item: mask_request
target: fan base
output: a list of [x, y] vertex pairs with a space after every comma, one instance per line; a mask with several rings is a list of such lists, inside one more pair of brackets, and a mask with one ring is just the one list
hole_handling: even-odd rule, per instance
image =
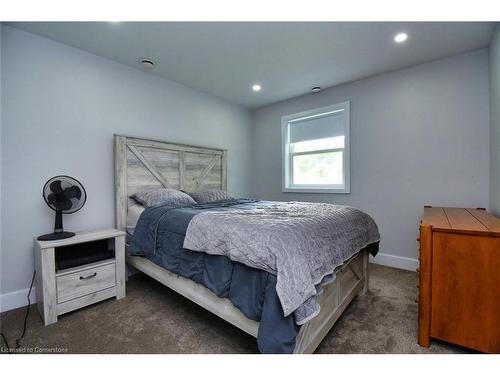
[[71, 232], [69, 232], [63, 231], [65, 232], [60, 232], [56, 233], [56, 232], [43, 235], [37, 237], [37, 240], [44, 241], [54, 240], [58, 240], [68, 238], [75, 236], [75, 233]]

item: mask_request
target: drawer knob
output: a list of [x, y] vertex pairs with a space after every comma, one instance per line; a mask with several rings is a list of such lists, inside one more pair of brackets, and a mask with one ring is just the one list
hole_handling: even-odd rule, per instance
[[92, 278], [96, 276], [97, 274], [95, 271], [92, 275], [86, 276], [85, 277], [81, 276], [80, 275], [80, 280], [87, 280]]

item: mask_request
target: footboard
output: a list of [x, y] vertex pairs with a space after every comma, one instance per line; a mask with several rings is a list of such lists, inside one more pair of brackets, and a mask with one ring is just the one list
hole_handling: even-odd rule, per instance
[[341, 270], [337, 274], [335, 281], [325, 287], [323, 294], [319, 297], [319, 301], [321, 308], [319, 315], [301, 327], [297, 339], [294, 353], [308, 354], [313, 353], [355, 296], [359, 293], [365, 293], [368, 289], [368, 252], [365, 248]]

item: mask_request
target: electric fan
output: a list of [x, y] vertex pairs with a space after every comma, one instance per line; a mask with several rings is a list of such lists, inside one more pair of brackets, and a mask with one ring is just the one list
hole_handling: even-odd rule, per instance
[[63, 227], [62, 214], [71, 214], [81, 209], [85, 203], [86, 199], [86, 193], [84, 188], [79, 181], [69, 176], [62, 175], [53, 177], [46, 182], [43, 189], [43, 197], [48, 206], [56, 212], [55, 219], [54, 232], [47, 234], [38, 237], [38, 240], [46, 241], [47, 240], [57, 240], [71, 237], [76, 234], [72, 232], [64, 232]]

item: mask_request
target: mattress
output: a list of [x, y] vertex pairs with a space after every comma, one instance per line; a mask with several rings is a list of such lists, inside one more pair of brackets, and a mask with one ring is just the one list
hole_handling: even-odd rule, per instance
[[141, 214], [145, 209], [142, 205], [136, 204], [129, 206], [127, 211], [126, 230], [129, 235], [133, 235], [139, 219]]

